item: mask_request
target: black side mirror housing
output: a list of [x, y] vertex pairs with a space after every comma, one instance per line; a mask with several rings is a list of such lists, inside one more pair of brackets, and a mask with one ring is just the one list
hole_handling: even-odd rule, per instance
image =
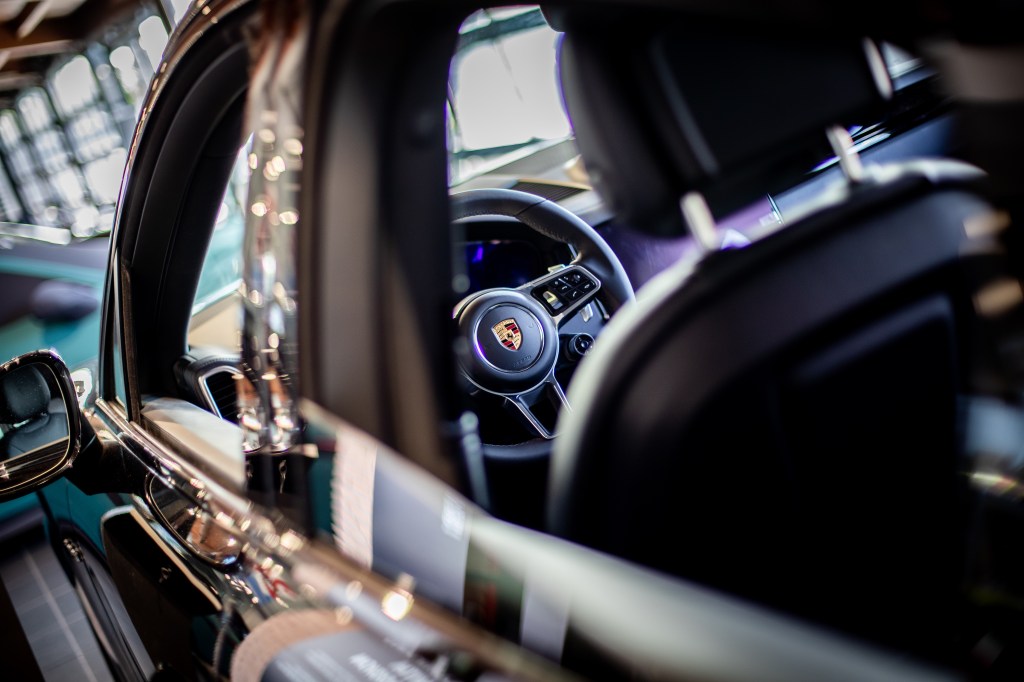
[[0, 366], [0, 502], [34, 492], [62, 475], [73, 463], [80, 451], [82, 417], [70, 371], [58, 354], [42, 349], [19, 356]]

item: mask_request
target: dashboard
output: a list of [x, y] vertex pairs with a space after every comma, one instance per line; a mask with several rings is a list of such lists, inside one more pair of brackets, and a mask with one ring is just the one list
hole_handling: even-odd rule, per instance
[[456, 246], [456, 267], [461, 265], [468, 282], [467, 292], [475, 292], [490, 288], [503, 287], [515, 288], [548, 273], [550, 267], [570, 262], [575, 256], [568, 246], [550, 239], [513, 220], [496, 217], [469, 219], [461, 224], [464, 231]]
[[468, 278], [470, 291], [476, 291], [497, 287], [518, 287], [546, 273], [548, 266], [545, 262], [544, 253], [536, 244], [524, 240], [494, 239], [487, 241], [470, 241], [463, 244], [464, 253], [465, 273]]

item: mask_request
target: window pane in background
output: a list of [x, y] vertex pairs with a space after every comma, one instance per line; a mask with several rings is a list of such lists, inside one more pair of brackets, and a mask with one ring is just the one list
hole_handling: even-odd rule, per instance
[[94, 75], [90, 64], [84, 56], [77, 56], [58, 69], [51, 80], [51, 89], [56, 106], [62, 117], [67, 118], [87, 105], [96, 101], [98, 92]]
[[[128, 145], [137, 112], [169, 37], [162, 19], [154, 15], [139, 14], [133, 22], [107, 33], [111, 42], [91, 44], [50, 71], [44, 87], [34, 86], [19, 92], [11, 107], [0, 111], [0, 150], [7, 162], [0, 169], [0, 190], [0, 221], [16, 214], [24, 221], [70, 228], [75, 235], [87, 236], [110, 227], [120, 186]], [[188, 4], [187, 0], [171, 1], [179, 16]]]
[[31, 88], [18, 98], [16, 106], [20, 114], [26, 132], [33, 133], [44, 129], [52, 123], [53, 117], [44, 92], [39, 88]]

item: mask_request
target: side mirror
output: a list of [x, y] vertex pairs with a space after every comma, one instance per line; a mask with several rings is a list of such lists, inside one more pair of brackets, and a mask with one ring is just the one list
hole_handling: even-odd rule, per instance
[[76, 460], [81, 444], [81, 417], [73, 382], [67, 367], [58, 355], [50, 351], [35, 351], [18, 357], [0, 366], [0, 502], [35, 491], [60, 476]]

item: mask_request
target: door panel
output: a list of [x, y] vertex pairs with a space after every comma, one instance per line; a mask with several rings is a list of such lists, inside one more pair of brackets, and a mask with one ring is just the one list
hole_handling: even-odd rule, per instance
[[86, 449], [67, 480], [62, 482], [69, 503], [50, 512], [61, 542], [57, 546], [68, 558], [76, 586], [99, 639], [124, 680], [148, 679], [156, 671], [173, 679], [217, 678], [226, 674], [232, 648], [218, 645], [239, 640], [232, 618], [221, 618], [226, 599], [237, 599], [236, 578], [189, 551], [188, 545], [175, 537], [171, 530], [181, 530], [182, 514], [198, 522], [186, 529], [186, 538], [193, 537], [201, 549], [217, 529], [202, 521], [211, 519], [203, 502], [204, 476], [190, 467], [183, 469], [181, 459], [197, 453], [175, 452], [125, 419], [118, 408], [102, 401], [91, 402], [89, 421], [97, 439]]
[[[132, 623], [156, 666], [186, 679], [196, 679], [197, 671], [193, 656], [195, 634], [209, 635], [209, 623], [221, 611], [222, 603], [210, 586], [204, 584], [179, 557], [174, 555], [135, 509], [126, 508], [107, 515], [102, 524], [102, 534], [112, 580], [121, 594], [133, 596], [125, 604]], [[208, 637], [198, 648], [212, 651], [212, 642]]]
[[105, 653], [115, 675], [125, 682], [149, 679], [155, 671], [155, 667], [131, 621], [130, 617], [118, 590], [110, 576], [105, 562], [98, 556], [97, 551], [87, 540], [82, 540], [74, 529], [65, 527], [61, 529], [64, 536], [61, 547], [70, 561], [76, 591], [99, 642]]

